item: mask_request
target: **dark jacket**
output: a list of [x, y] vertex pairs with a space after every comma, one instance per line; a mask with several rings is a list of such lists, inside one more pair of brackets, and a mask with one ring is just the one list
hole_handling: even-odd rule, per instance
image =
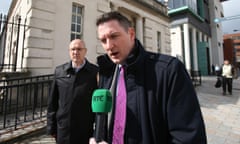
[[[133, 51], [127, 60], [125, 77], [127, 93], [127, 121], [125, 131], [125, 144], [206, 144], [206, 139], [205, 128], [198, 100], [194, 88], [184, 65], [177, 59], [170, 56], [148, 52], [146, 52], [138, 40], [136, 40], [135, 47]], [[108, 56], [102, 54], [98, 59], [100, 78], [100, 88], [109, 88], [112, 82], [113, 74], [116, 65], [112, 63]], [[111, 117], [109, 133], [107, 140], [111, 144], [113, 120]], [[112, 117], [114, 114], [114, 109], [111, 116]], [[115, 107], [113, 101], [113, 109]]]
[[93, 132], [94, 114], [91, 109], [91, 100], [93, 91], [97, 88], [97, 75], [98, 67], [86, 61], [85, 66], [81, 69], [77, 73], [73, 70], [71, 62], [56, 67], [55, 71], [55, 75], [50, 96], [48, 100], [47, 129], [49, 135], [57, 134], [57, 140], [58, 144], [88, 144], [90, 138]]

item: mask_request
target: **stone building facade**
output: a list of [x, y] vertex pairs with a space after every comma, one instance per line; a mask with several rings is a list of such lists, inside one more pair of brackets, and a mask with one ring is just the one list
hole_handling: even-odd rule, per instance
[[[136, 31], [136, 36], [143, 44], [147, 50], [160, 53], [171, 54], [170, 41], [170, 35], [169, 24], [170, 20], [167, 13], [167, 9], [165, 5], [158, 1], [152, 0], [66, 0], [13, 0], [8, 14], [9, 20], [14, 19], [21, 18], [23, 27], [21, 27], [23, 35], [17, 42], [7, 35], [12, 32], [8, 28], [6, 39], [4, 63], [12, 63], [16, 65], [15, 72], [29, 72], [32, 76], [36, 75], [51, 74], [56, 66], [69, 60], [68, 47], [70, 40], [76, 38], [81, 38], [86, 42], [86, 46], [88, 50], [87, 55], [87, 59], [95, 64], [97, 55], [104, 53], [103, 49], [97, 38], [97, 30], [95, 24], [95, 22], [98, 16], [103, 13], [115, 10], [120, 12], [130, 19]], [[4, 71], [13, 72], [11, 68]], [[18, 49], [16, 51], [16, 45], [19, 45]], [[15, 57], [10, 56], [15, 53]]]

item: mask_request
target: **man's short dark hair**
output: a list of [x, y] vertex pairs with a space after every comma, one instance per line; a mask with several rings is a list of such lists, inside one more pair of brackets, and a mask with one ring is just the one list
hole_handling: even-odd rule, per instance
[[110, 11], [112, 12], [105, 13], [98, 18], [96, 22], [96, 26], [98, 26], [103, 23], [106, 22], [113, 20], [117, 20], [121, 26], [125, 27], [123, 28], [127, 30], [130, 26], [131, 28], [131, 22], [124, 16], [120, 13], [116, 11]]

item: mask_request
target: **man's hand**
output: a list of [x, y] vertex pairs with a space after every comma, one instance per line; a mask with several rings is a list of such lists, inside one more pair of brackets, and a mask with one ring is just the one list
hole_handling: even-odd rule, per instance
[[96, 138], [90, 138], [89, 143], [90, 144], [108, 144], [108, 143], [104, 141], [97, 143], [95, 139]]

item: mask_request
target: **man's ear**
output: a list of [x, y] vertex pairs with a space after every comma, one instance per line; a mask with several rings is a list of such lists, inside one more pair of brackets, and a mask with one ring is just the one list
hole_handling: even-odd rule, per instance
[[130, 27], [132, 28], [129, 28], [128, 30], [131, 40], [134, 40], [135, 38], [135, 32], [134, 28]]

